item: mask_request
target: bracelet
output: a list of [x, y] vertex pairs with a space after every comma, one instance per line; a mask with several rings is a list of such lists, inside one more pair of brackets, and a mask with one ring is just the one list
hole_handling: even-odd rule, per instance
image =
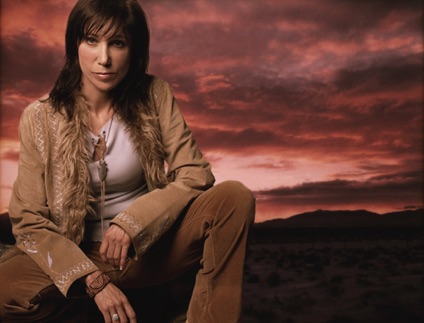
[[88, 295], [92, 298], [93, 298], [101, 291], [110, 283], [110, 279], [106, 274], [102, 273], [95, 279], [94, 280], [91, 284], [86, 287], [86, 291]]

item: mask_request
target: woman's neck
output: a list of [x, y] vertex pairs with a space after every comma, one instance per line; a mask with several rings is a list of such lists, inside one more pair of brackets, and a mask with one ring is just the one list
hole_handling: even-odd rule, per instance
[[106, 111], [110, 110], [112, 106], [112, 100], [108, 95], [96, 94], [93, 93], [87, 94], [83, 92], [81, 93], [88, 104], [91, 113], [98, 115], [98, 114], [102, 114]]
[[93, 133], [98, 133], [103, 126], [111, 119], [114, 113], [114, 109], [112, 104], [112, 100], [110, 98], [102, 96], [98, 96], [96, 97], [92, 95], [87, 97], [85, 94], [84, 98], [87, 103], [88, 109], [90, 113], [90, 128]]

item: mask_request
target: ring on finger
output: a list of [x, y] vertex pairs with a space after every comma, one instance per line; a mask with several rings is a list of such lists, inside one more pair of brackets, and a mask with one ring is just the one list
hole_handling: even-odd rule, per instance
[[112, 320], [115, 321], [119, 321], [119, 315], [116, 313], [112, 315]]

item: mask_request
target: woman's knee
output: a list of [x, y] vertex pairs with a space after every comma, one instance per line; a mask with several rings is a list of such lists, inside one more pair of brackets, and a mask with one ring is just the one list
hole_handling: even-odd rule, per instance
[[228, 180], [216, 185], [215, 188], [218, 192], [216, 198], [222, 199], [227, 204], [231, 205], [235, 211], [244, 217], [247, 223], [253, 223], [255, 216], [255, 198], [251, 190], [239, 181], [233, 180]]
[[4, 256], [0, 265], [0, 284], [1, 288], [0, 297], [0, 318], [7, 313], [18, 311], [22, 311], [22, 313], [27, 313], [33, 310], [37, 302], [35, 302], [37, 296], [45, 287], [52, 285], [52, 283], [48, 276], [44, 274], [38, 266], [24, 253], [15, 247], [12, 247]]
[[[43, 284], [37, 285], [32, 282], [22, 280], [15, 283], [3, 284], [0, 296], [0, 322], [7, 322], [11, 321], [28, 322], [78, 322], [85, 321], [86, 317], [86, 308], [88, 308], [88, 302], [83, 298], [75, 298], [69, 299], [65, 298], [55, 286], [51, 284], [43, 288]], [[13, 281], [10, 276], [8, 281]]]

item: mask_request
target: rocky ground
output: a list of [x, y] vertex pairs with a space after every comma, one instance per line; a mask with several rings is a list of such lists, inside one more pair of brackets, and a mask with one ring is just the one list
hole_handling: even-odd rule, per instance
[[271, 239], [254, 239], [250, 246], [245, 267], [245, 279], [243, 323], [262, 322], [328, 322], [332, 323], [375, 322], [424, 322], [423, 268], [424, 262], [424, 249], [422, 235], [408, 236], [400, 235], [369, 236], [350, 238], [342, 237], [327, 239], [319, 239], [319, 234], [309, 239], [278, 239], [278, 233], [274, 232], [275, 237]]

